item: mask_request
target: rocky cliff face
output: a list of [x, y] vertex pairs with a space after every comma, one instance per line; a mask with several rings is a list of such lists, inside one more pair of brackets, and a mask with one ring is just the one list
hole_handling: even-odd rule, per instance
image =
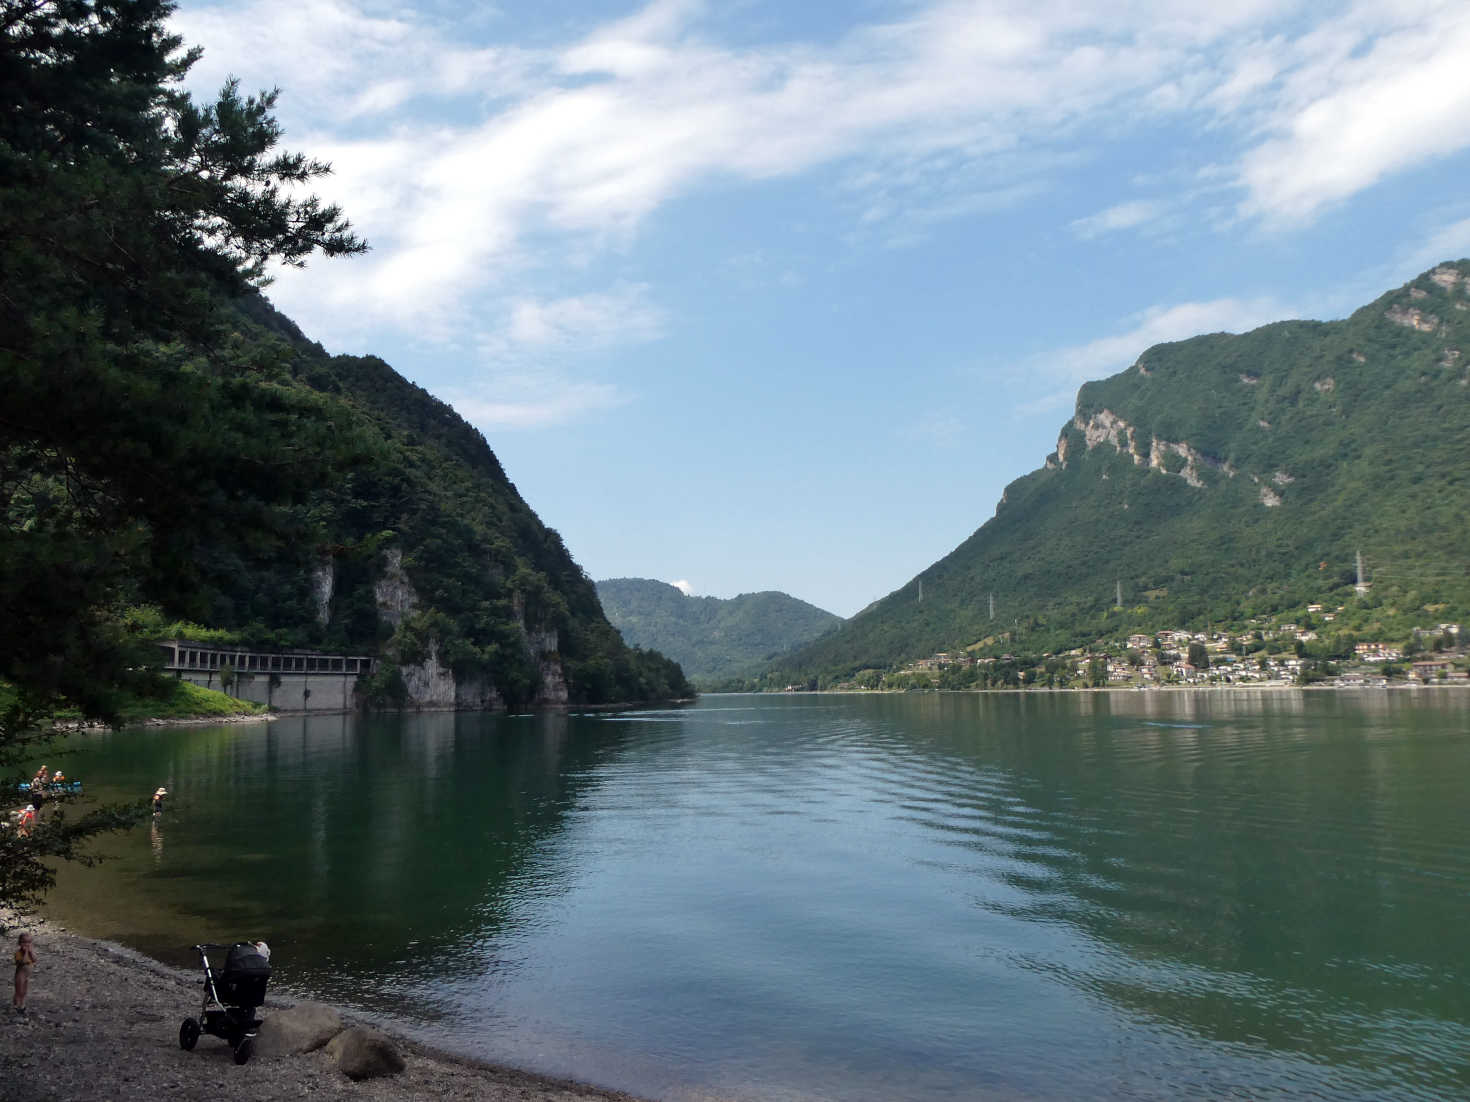
[[[415, 709], [446, 710], [505, 710], [505, 699], [490, 678], [471, 676], [457, 678], [451, 666], [441, 661], [440, 640], [431, 638], [420, 661], [397, 664], [407, 693], [407, 704]], [[538, 674], [534, 705], [566, 705], [569, 700], [569, 690], [558, 646], [556, 630], [527, 628], [522, 604], [516, 603], [517, 622], [528, 655]], [[394, 548], [384, 552], [381, 571], [374, 588], [379, 617], [397, 631], [420, 606], [419, 597], [403, 566], [401, 549]]]
[[331, 614], [331, 603], [335, 588], [336, 574], [334, 563], [330, 556], [324, 556], [312, 572], [311, 585], [317, 623], [324, 626], [330, 622]]
[[384, 553], [381, 572], [373, 587], [379, 618], [396, 629], [400, 626], [405, 616], [417, 609], [419, 603], [415, 590], [402, 566], [402, 549], [392, 548]]
[[[1111, 444], [1118, 452], [1128, 454], [1135, 465], [1179, 477], [1194, 488], [1204, 488], [1201, 470], [1207, 467], [1234, 479], [1237, 472], [1229, 463], [1200, 451], [1185, 441], [1171, 441], [1150, 435], [1147, 450], [1140, 446], [1138, 430], [1107, 408], [1086, 417], [1078, 413], [1072, 424], [1082, 435], [1088, 452], [1104, 444]], [[1064, 431], [1059, 438], [1056, 453], [1058, 466], [1065, 469], [1068, 465], [1070, 446], [1069, 435]]]

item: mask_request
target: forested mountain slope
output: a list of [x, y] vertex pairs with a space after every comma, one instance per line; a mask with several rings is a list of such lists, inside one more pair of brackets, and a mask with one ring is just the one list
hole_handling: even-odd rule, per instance
[[1470, 262], [1445, 263], [1338, 322], [1282, 322], [1241, 335], [1215, 334], [1150, 348], [1128, 371], [1081, 387], [1073, 417], [1044, 466], [1008, 485], [993, 517], [950, 554], [825, 637], [784, 660], [769, 679], [832, 678], [949, 649], [1054, 651], [1133, 631], [1215, 623], [1317, 600], [1355, 598], [1356, 553], [1363, 555], [1372, 591], [1360, 598], [1451, 620], [1470, 615], [1470, 485], [1465, 474], [1470, 445]]
[[668, 699], [693, 693], [676, 665], [658, 655], [629, 649], [604, 617], [593, 585], [552, 530], [547, 529], [515, 490], [483, 436], [448, 407], [374, 357], [327, 356], [259, 297], [242, 300], [243, 328], [276, 345], [291, 381], [321, 395], [343, 438], [354, 442], [340, 478], [324, 480], [294, 512], [298, 538], [258, 559], [243, 558], [229, 546], [209, 548], [206, 583], [193, 595], [194, 611], [204, 623], [272, 636], [283, 641], [390, 655], [402, 672], [376, 686], [383, 700], [466, 707]]
[[306, 190], [329, 166], [280, 149], [274, 92], [247, 97], [230, 81], [214, 101], [197, 105], [180, 85], [198, 55], [168, 31], [168, 1], [0, 3], [0, 582], [0, 678], [10, 684], [0, 722], [0, 749], [59, 704], [102, 718], [115, 714], [122, 690], [147, 691], [155, 638], [178, 618], [240, 643], [346, 648], [386, 659], [368, 692], [381, 702], [466, 707], [661, 699], [689, 693], [676, 664], [628, 648], [603, 616], [592, 583], [511, 485], [484, 439], [449, 408], [372, 358], [330, 357], [259, 296], [268, 266], [363, 252], [344, 215]]
[[607, 617], [630, 645], [654, 649], [677, 660], [689, 676], [707, 683], [751, 673], [780, 654], [820, 636], [842, 623], [839, 617], [786, 594], [772, 591], [744, 594], [728, 599], [687, 595], [670, 584], [648, 579], [623, 578], [598, 581], [596, 587]]

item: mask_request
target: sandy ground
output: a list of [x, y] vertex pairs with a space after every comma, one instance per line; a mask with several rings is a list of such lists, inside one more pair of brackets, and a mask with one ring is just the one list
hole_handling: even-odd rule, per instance
[[[465, 1061], [395, 1037], [407, 1069], [397, 1076], [358, 1083], [348, 1079], [322, 1051], [273, 1059], [259, 1057], [237, 1067], [225, 1042], [205, 1036], [192, 1053], [180, 1049], [177, 1038], [181, 1020], [200, 1006], [200, 973], [176, 971], [122, 947], [73, 935], [44, 920], [28, 920], [38, 960], [31, 982], [26, 1016], [11, 1010], [12, 972], [9, 960], [19, 928], [12, 924], [4, 942], [6, 964], [4, 997], [0, 1004], [0, 1102], [90, 1102], [96, 1100], [210, 1099], [293, 1100], [309, 1097], [373, 1100], [435, 1099], [540, 1102], [637, 1102], [630, 1096], [508, 1069]], [[268, 998], [263, 1015], [285, 1004]]]

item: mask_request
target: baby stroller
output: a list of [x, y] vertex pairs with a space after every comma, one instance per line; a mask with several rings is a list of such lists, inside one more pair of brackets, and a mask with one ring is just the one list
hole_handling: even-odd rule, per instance
[[[180, 1048], [192, 1051], [202, 1032], [219, 1037], [230, 1043], [236, 1064], [243, 1065], [252, 1055], [256, 1031], [262, 1023], [256, 1016], [257, 1009], [263, 1004], [270, 971], [268, 960], [252, 943], [240, 942], [229, 946], [210, 944], [195, 945], [204, 975], [202, 1007], [199, 1016], [184, 1019], [179, 1030]], [[217, 974], [211, 969], [209, 952], [224, 954], [224, 968]]]

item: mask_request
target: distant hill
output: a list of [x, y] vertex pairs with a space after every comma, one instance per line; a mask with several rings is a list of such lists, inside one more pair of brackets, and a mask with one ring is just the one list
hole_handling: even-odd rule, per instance
[[[1075, 412], [1043, 466], [1008, 485], [993, 517], [945, 558], [768, 672], [767, 685], [801, 678], [820, 683], [959, 647], [983, 654], [1050, 652], [1172, 625], [1204, 627], [1320, 601], [1378, 610], [1362, 621], [1368, 631], [1410, 614], [1428, 622], [1470, 618], [1470, 366], [1470, 261], [1441, 265], [1338, 322], [1282, 321], [1242, 335], [1213, 334], [1151, 348], [1127, 371], [1080, 388]], [[1357, 552], [1361, 550], [1371, 590], [1355, 592]]]
[[731, 599], [688, 596], [674, 586], [656, 580], [627, 578], [600, 581], [595, 584], [606, 616], [630, 646], [653, 649], [677, 661], [688, 676], [705, 683], [749, 673], [784, 652], [816, 638], [842, 623], [839, 617], [786, 594], [771, 591], [740, 595]]

